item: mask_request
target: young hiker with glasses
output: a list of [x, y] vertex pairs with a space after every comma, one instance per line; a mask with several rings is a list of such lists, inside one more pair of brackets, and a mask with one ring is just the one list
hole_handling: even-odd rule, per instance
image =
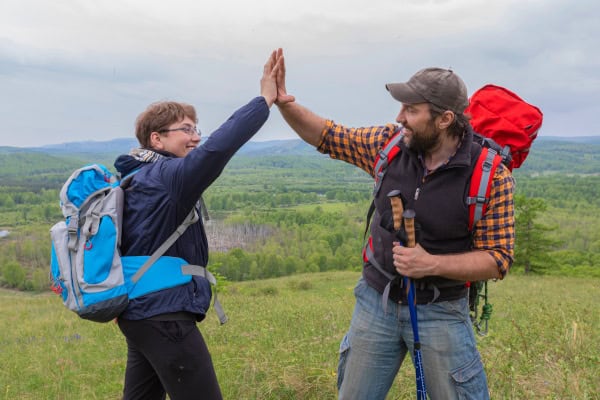
[[[218, 177], [237, 150], [257, 132], [268, 118], [270, 108], [276, 97], [276, 81], [277, 63], [274, 52], [265, 65], [260, 85], [260, 95], [241, 107], [202, 143], [195, 109], [189, 104], [168, 101], [151, 104], [136, 120], [135, 128], [140, 147], [116, 159], [115, 166], [123, 177], [137, 170], [125, 194], [125, 199], [121, 249], [125, 256], [150, 255], [170, 236], [194, 208], [200, 209], [199, 197]], [[197, 324], [204, 319], [210, 305], [211, 291], [209, 281], [203, 276], [193, 276], [190, 283], [154, 292], [132, 299], [127, 308], [118, 319], [119, 326], [126, 339], [128, 352], [124, 386], [124, 399], [165, 399], [166, 393], [171, 400], [202, 399], [222, 399], [210, 354]], [[208, 245], [202, 218], [186, 230], [166, 252], [165, 256], [180, 257], [192, 265], [206, 267], [208, 260]]]

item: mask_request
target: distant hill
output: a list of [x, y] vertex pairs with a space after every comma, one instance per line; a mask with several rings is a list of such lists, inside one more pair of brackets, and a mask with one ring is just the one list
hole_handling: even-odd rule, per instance
[[[82, 165], [93, 162], [101, 163], [111, 167], [117, 155], [125, 153], [138, 145], [134, 138], [123, 138], [103, 142], [93, 141], [74, 142], [27, 148], [7, 147], [0, 147], [0, 186], [14, 184], [23, 181], [22, 177], [27, 176], [30, 183], [37, 186], [42, 183], [59, 182], [72, 170]], [[600, 136], [578, 137], [566, 137], [540, 136], [534, 143], [526, 162], [515, 174], [565, 173], [580, 174], [600, 174]], [[319, 157], [324, 157], [311, 146], [299, 139], [287, 140], [251, 141], [244, 145], [233, 159], [232, 167], [269, 166], [279, 168], [294, 168], [305, 163], [306, 168]]]
[[[48, 154], [61, 155], [65, 154], [69, 156], [80, 154], [109, 154], [116, 155], [128, 152], [130, 149], [138, 146], [137, 140], [133, 138], [119, 138], [107, 141], [81, 141], [47, 145], [39, 147], [4, 147], [0, 146], [0, 154], [31, 152], [39, 152]], [[237, 154], [254, 156], [259, 155], [269, 155], [304, 154], [311, 153], [315, 150], [309, 145], [300, 139], [287, 139], [283, 140], [257, 141], [250, 141], [243, 146]], [[545, 136], [539, 135], [534, 144], [534, 146], [541, 144], [547, 145], [551, 143], [596, 144], [600, 145], [600, 136], [581, 136], [577, 137]]]
[[137, 140], [133, 138], [121, 138], [108, 141], [86, 141], [55, 144], [34, 148], [33, 149], [37, 151], [55, 154], [71, 154], [75, 153], [86, 154], [118, 154], [128, 152], [130, 149], [138, 146]]
[[535, 140], [530, 150], [529, 155], [524, 163], [516, 173], [539, 174], [561, 172], [561, 173], [584, 174], [600, 174], [600, 136], [580, 137], [569, 138], [563, 137], [542, 137]]
[[573, 137], [551, 136], [538, 136], [535, 142], [553, 142], [551, 141], [558, 142], [567, 142], [585, 144], [600, 144], [600, 136], [579, 136]]
[[312, 155], [317, 151], [310, 145], [300, 139], [289, 139], [287, 140], [280, 140], [264, 141], [260, 142], [256, 141], [251, 141], [247, 143], [239, 150], [238, 155], [256, 156], [273, 155]]
[[[112, 169], [116, 157], [138, 146], [137, 140], [124, 138], [107, 141], [86, 141], [55, 144], [38, 147], [0, 147], [0, 186], [15, 186], [36, 188], [55, 187], [62, 184], [68, 175], [75, 169], [90, 163], [101, 163]], [[252, 141], [243, 146], [234, 158], [234, 163], [239, 168], [245, 168], [249, 165], [269, 163], [274, 158], [287, 157], [289, 162], [283, 162], [279, 160], [274, 164], [280, 168], [290, 168], [300, 162], [297, 157], [324, 157], [300, 139], [257, 142]]]
[[59, 156], [32, 150], [20, 149], [15, 150], [4, 148], [0, 148], [0, 186], [16, 186], [21, 187], [44, 188], [55, 187], [63, 182], [70, 172], [79, 167], [90, 162], [84, 158], [72, 156]]
[[[121, 154], [126, 153], [131, 149], [139, 146], [137, 140], [132, 138], [121, 138], [108, 141], [90, 141], [72, 142], [47, 145], [39, 147], [0, 147], [0, 154], [23, 153], [42, 153], [62, 156], [63, 155], [71, 156], [84, 155], [110, 155], [115, 156]], [[255, 141], [251, 141], [247, 143], [241, 148], [237, 154], [252, 156], [267, 155], [291, 155], [308, 154], [315, 151], [312, 147], [300, 139], [289, 139], [287, 140]]]

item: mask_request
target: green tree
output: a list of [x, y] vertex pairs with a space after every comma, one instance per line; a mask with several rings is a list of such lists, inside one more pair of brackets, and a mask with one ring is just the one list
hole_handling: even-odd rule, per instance
[[550, 227], [536, 222], [536, 218], [547, 209], [546, 203], [541, 198], [531, 198], [521, 195], [516, 195], [514, 199], [515, 203], [515, 229], [516, 233], [515, 244], [515, 265], [524, 267], [524, 273], [540, 272], [556, 266], [554, 259], [549, 254], [550, 250], [555, 250], [560, 243], [547, 237], [547, 232], [552, 231], [555, 227]]
[[12, 197], [7, 193], [0, 193], [0, 207], [2, 207], [8, 210], [9, 209], [13, 208], [15, 205], [15, 203]]
[[2, 273], [3, 279], [7, 286], [13, 288], [22, 288], [25, 286], [26, 274], [25, 270], [21, 266], [18, 262], [14, 261], [9, 261], [4, 265], [2, 269]]
[[39, 268], [35, 268], [32, 274], [31, 282], [33, 287], [33, 290], [40, 291], [46, 290], [50, 287], [51, 283], [49, 275], [48, 270], [43, 269]]

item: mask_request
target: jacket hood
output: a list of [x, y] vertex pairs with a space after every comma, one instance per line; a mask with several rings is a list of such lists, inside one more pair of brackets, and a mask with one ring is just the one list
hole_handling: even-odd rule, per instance
[[[125, 176], [147, 164], [147, 163], [153, 161], [144, 161], [139, 159], [130, 154], [119, 156], [115, 161], [114, 166], [121, 176]], [[151, 148], [151, 152], [157, 153], [167, 158], [176, 158], [176, 156], [169, 152], [152, 149]]]
[[114, 165], [116, 169], [120, 174], [121, 176], [125, 176], [135, 170], [140, 168], [140, 167], [145, 164], [141, 161], [137, 160], [133, 157], [129, 155], [120, 155], [115, 161]]

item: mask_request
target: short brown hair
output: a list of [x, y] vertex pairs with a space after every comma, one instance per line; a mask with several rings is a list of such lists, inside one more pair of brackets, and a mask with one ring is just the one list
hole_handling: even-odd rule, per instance
[[[448, 129], [448, 132], [451, 137], [456, 137], [461, 138], [466, 130], [470, 123], [470, 117], [463, 113], [458, 113], [454, 112], [455, 117], [454, 120]], [[443, 109], [431, 103], [428, 103], [431, 117], [432, 121], [437, 117], [442, 115], [446, 110]]]
[[164, 129], [168, 129], [171, 124], [181, 121], [186, 117], [197, 123], [197, 118], [195, 108], [190, 104], [167, 101], [153, 103], [148, 106], [145, 111], [138, 116], [135, 123], [135, 133], [140, 145], [144, 148], [150, 148], [150, 136], [152, 132], [158, 132]]

